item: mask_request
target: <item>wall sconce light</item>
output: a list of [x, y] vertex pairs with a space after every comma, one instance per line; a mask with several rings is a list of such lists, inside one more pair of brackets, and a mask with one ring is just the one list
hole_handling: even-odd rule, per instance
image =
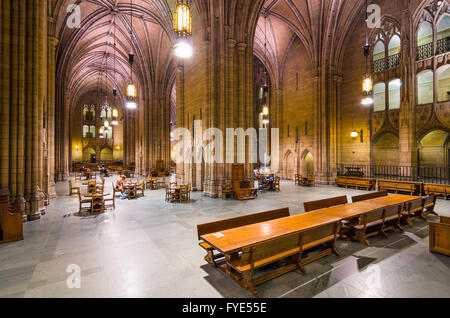
[[120, 146], [117, 146], [116, 149], [117, 150], [119, 151], [120, 150]]
[[75, 148], [77, 152], [79, 149], [79, 145], [76, 145]]

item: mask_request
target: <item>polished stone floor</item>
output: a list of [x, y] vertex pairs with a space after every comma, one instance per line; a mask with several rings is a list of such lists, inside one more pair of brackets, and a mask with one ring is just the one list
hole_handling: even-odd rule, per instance
[[[169, 204], [164, 201], [165, 190], [146, 191], [145, 197], [132, 201], [118, 201], [116, 210], [110, 210], [100, 216], [78, 217], [73, 214], [78, 211], [78, 198], [67, 196], [67, 183], [58, 184], [58, 198], [52, 201], [45, 215], [39, 220], [24, 224], [25, 240], [0, 246], [0, 297], [248, 297], [252, 296], [223, 273], [208, 266], [203, 259], [204, 251], [197, 245], [196, 224], [245, 214], [288, 206], [292, 214], [303, 213], [302, 202], [345, 194], [349, 196], [365, 192], [328, 186], [309, 188], [296, 188], [292, 182], [286, 181], [281, 184], [281, 193], [263, 193], [255, 200], [242, 202], [208, 198], [199, 193], [193, 193], [191, 204]], [[371, 238], [372, 248], [359, 243], [339, 241], [337, 247], [341, 258], [331, 255], [304, 267], [308, 273], [304, 276], [296, 270], [256, 287], [262, 297], [450, 297], [450, 257], [429, 253], [428, 248], [428, 227], [426, 222], [420, 221], [403, 234], [390, 230], [390, 238], [376, 237]], [[66, 271], [71, 264], [79, 266], [81, 273], [81, 288], [68, 288], [67, 281], [74, 276]], [[450, 216], [450, 201], [439, 200], [436, 209], [439, 214]], [[111, 179], [106, 183], [111, 187]]]

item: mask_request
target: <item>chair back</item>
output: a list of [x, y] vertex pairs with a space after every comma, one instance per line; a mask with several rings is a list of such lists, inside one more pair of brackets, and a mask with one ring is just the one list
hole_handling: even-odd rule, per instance
[[437, 197], [436, 195], [431, 195], [433, 196], [429, 196], [425, 198], [424, 202], [424, 206], [429, 206], [429, 205], [434, 207], [436, 203]]
[[384, 218], [386, 219], [398, 215], [396, 216], [401, 217], [401, 213], [402, 211], [403, 205], [399, 204], [401, 205], [396, 205], [388, 207], [384, 209]]
[[301, 241], [302, 246], [322, 239], [332, 236], [336, 239], [340, 229], [340, 222], [330, 222], [332, 223], [325, 224], [302, 232]]
[[383, 197], [388, 195], [388, 192], [386, 191], [377, 191], [379, 192], [375, 192], [367, 194], [355, 196], [352, 197], [352, 202], [354, 203], [358, 202], [372, 199], [380, 197]]
[[90, 183], [89, 185], [88, 183], [88, 193], [93, 193], [97, 191], [97, 189], [96, 184], [94, 184]]
[[300, 233], [296, 233], [290, 235], [278, 238], [273, 239], [256, 245], [244, 248], [242, 252], [241, 261], [241, 266], [243, 266], [251, 264], [253, 269], [254, 263], [272, 256], [298, 248], [300, 243]]
[[95, 211], [103, 211], [104, 206], [103, 195], [104, 194], [98, 193], [93, 193], [92, 196], [92, 210]]
[[304, 202], [304, 206], [305, 212], [310, 212], [316, 210], [322, 209], [334, 206], [346, 204], [348, 203], [347, 196], [339, 196], [341, 197], [337, 197], [321, 200], [306, 202]]
[[385, 217], [383, 217], [384, 213], [384, 209], [383, 208], [379, 208], [381, 209], [374, 210], [361, 215], [360, 220], [360, 225], [368, 225], [366, 224], [376, 221], [381, 220]]
[[407, 203], [407, 207], [406, 212], [407, 210], [408, 214], [415, 213], [415, 212], [423, 210], [424, 204], [424, 199], [418, 199], [411, 202]]

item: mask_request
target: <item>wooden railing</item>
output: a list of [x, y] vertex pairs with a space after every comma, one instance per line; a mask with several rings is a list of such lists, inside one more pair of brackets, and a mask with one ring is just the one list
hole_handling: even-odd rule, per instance
[[412, 181], [428, 183], [445, 184], [450, 184], [450, 167], [408, 166], [373, 165], [340, 164], [338, 167], [338, 176], [348, 176], [349, 171], [359, 171], [358, 177], [390, 180], [407, 181]]

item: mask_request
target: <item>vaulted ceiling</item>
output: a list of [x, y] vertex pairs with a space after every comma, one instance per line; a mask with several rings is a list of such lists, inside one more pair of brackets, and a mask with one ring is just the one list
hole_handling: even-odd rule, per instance
[[266, 66], [276, 81], [281, 79], [284, 61], [290, 47], [295, 40], [300, 40], [309, 57], [309, 62], [312, 67], [318, 67], [328, 61], [332, 65], [338, 66], [343, 54], [343, 45], [354, 24], [362, 22], [364, 16], [366, 1], [362, 0], [267, 0], [261, 13], [256, 32], [255, 41], [255, 53], [262, 62], [265, 58], [265, 52], [264, 45], [267, 40], [267, 61]]
[[[58, 84], [64, 86], [65, 92], [70, 92], [70, 105], [84, 96], [97, 90], [99, 86], [103, 87], [102, 93], [111, 93], [114, 80], [114, 69], [116, 69], [116, 80], [119, 96], [123, 102], [126, 86], [130, 79], [131, 70], [128, 60], [128, 54], [131, 50], [135, 55], [135, 62], [133, 66], [133, 80], [138, 88], [139, 97], [149, 99], [153, 93], [160, 89], [167, 79], [167, 74], [171, 72], [172, 62], [172, 43], [174, 36], [172, 29], [172, 13], [175, 7], [176, 0], [133, 0], [133, 8], [130, 0], [84, 0], [75, 2], [80, 6], [81, 20], [80, 28], [69, 28], [67, 22], [69, 15], [67, 8], [74, 3], [73, 0], [54, 1], [51, 14], [54, 18], [54, 34], [59, 40], [57, 55], [57, 74]], [[133, 36], [132, 42], [130, 34], [131, 29]]]

